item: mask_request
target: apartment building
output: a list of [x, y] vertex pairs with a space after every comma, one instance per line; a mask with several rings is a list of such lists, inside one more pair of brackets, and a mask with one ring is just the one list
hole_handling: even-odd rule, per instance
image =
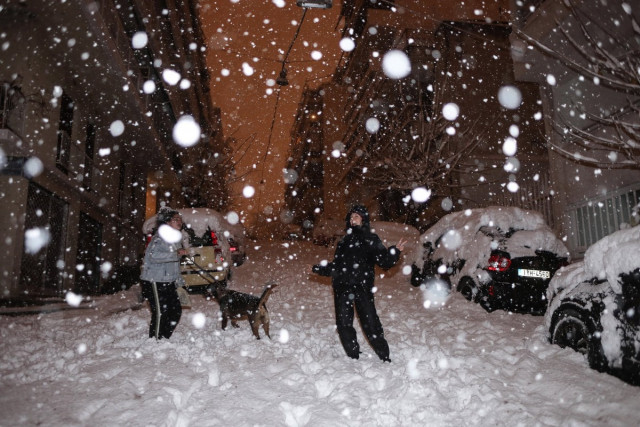
[[[36, 1], [9, 1], [0, 6], [0, 170], [0, 223], [4, 232], [0, 247], [0, 299], [17, 301], [59, 297], [69, 290], [85, 295], [106, 291], [124, 281], [123, 272], [135, 270], [145, 246], [140, 225], [162, 202], [178, 207], [206, 204], [206, 195], [202, 190], [202, 177], [216, 175], [214, 153], [222, 151], [220, 112], [210, 104], [208, 77], [195, 1], [171, 1], [113, 0], [56, 2]], [[172, 134], [176, 123], [184, 116], [199, 125], [201, 137], [191, 146], [177, 144]]]
[[[340, 218], [342, 206], [357, 201], [366, 203], [379, 218], [408, 221], [424, 228], [452, 210], [493, 205], [515, 206], [540, 211], [578, 259], [589, 244], [629, 223], [631, 209], [640, 202], [637, 141], [633, 145], [633, 130], [638, 133], [638, 81], [630, 81], [631, 90], [613, 90], [586, 73], [567, 66], [567, 57], [582, 63], [589, 42], [580, 36], [582, 19], [590, 29], [600, 22], [611, 24], [594, 32], [596, 47], [599, 39], [622, 62], [638, 57], [637, 34], [633, 38], [632, 18], [638, 13], [619, 2], [597, 5], [575, 1], [573, 14], [565, 2], [557, 0], [468, 2], [451, 4], [404, 0], [373, 2], [354, 0], [341, 3], [346, 36], [354, 40], [355, 49], [345, 52], [331, 83], [322, 89], [322, 140], [322, 197], [316, 204], [326, 217]], [[383, 71], [382, 58], [390, 50], [402, 51], [411, 62], [411, 74], [401, 79], [389, 78]], [[450, 126], [459, 139], [449, 142], [432, 129], [434, 120], [441, 119], [444, 104], [455, 103], [461, 114]], [[299, 119], [301, 127], [292, 134], [292, 164], [302, 164], [301, 139], [315, 124]], [[422, 142], [451, 145], [451, 150], [431, 149], [423, 163], [402, 161]], [[590, 145], [580, 130], [605, 140], [613, 134], [628, 145], [618, 151]], [[407, 198], [412, 187], [425, 184], [432, 192], [429, 201], [417, 207]], [[519, 96], [518, 104], [511, 107], [500, 100], [501, 88], [513, 89]], [[574, 129], [569, 142], [559, 124], [567, 121]], [[517, 148], [515, 154], [507, 153], [506, 144], [510, 137]], [[543, 47], [556, 48], [559, 54], [553, 58]], [[299, 111], [311, 110], [303, 97]], [[375, 132], [366, 125], [373, 118], [377, 124]], [[574, 47], [566, 35], [584, 44]], [[599, 156], [600, 162], [585, 161]]]
[[640, 202], [640, 153], [638, 137], [640, 129], [640, 82], [638, 78], [640, 39], [637, 24], [640, 20], [640, 10], [621, 0], [602, 2], [565, 2], [558, 0], [526, 1], [516, 10], [511, 38], [516, 80], [538, 83], [544, 108], [544, 119], [549, 157], [550, 184], [554, 191], [553, 214], [558, 235], [565, 237], [574, 257], [579, 258], [592, 243], [632, 222], [631, 212]]

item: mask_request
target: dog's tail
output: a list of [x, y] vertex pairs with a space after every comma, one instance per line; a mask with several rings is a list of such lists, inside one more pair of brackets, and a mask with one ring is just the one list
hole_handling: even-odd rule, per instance
[[268, 283], [263, 292], [260, 298], [259, 305], [260, 306], [264, 305], [267, 301], [271, 293], [278, 285], [275, 283]]

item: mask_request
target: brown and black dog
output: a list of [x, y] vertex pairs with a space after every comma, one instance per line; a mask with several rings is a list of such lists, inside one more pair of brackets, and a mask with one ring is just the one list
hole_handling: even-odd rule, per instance
[[268, 283], [260, 297], [242, 292], [227, 289], [225, 285], [219, 284], [213, 285], [208, 287], [208, 293], [219, 303], [222, 322], [222, 329], [225, 330], [229, 319], [233, 327], [238, 327], [237, 320], [248, 319], [253, 333], [256, 338], [260, 340], [259, 327], [262, 326], [266, 335], [270, 338], [269, 331], [269, 327], [270, 321], [266, 303], [271, 293], [277, 286], [278, 284]]

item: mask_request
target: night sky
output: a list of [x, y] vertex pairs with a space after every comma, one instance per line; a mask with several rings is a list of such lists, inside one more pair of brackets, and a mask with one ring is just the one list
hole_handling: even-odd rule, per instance
[[[277, 214], [282, 205], [284, 184], [282, 178], [282, 170], [286, 165], [290, 141], [290, 132], [305, 83], [314, 88], [330, 79], [341, 54], [339, 45], [343, 24], [339, 19], [340, 5], [335, 0], [332, 9], [307, 9], [300, 31], [287, 58], [288, 86], [280, 86], [274, 83], [282, 68], [282, 62], [291, 45], [305, 10], [296, 6], [295, 1], [271, 1], [257, 2], [245, 0], [201, 2], [201, 18], [208, 50], [208, 64], [211, 74], [212, 100], [221, 110], [225, 138], [233, 137], [237, 141], [232, 147], [236, 152], [236, 175], [245, 177], [230, 188], [233, 198], [232, 204], [237, 209], [243, 209], [250, 216], [264, 212]], [[243, 197], [242, 190], [246, 185], [255, 187], [255, 195], [250, 199]], [[277, 90], [280, 94], [276, 111]], [[265, 155], [268, 145], [271, 151]]]

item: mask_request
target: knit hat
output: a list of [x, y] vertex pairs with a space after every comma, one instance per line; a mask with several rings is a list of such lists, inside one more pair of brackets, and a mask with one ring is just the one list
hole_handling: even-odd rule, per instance
[[157, 226], [168, 223], [172, 218], [174, 216], [179, 213], [178, 211], [171, 208], [167, 206], [162, 206], [159, 210], [156, 215], [157, 221]]

